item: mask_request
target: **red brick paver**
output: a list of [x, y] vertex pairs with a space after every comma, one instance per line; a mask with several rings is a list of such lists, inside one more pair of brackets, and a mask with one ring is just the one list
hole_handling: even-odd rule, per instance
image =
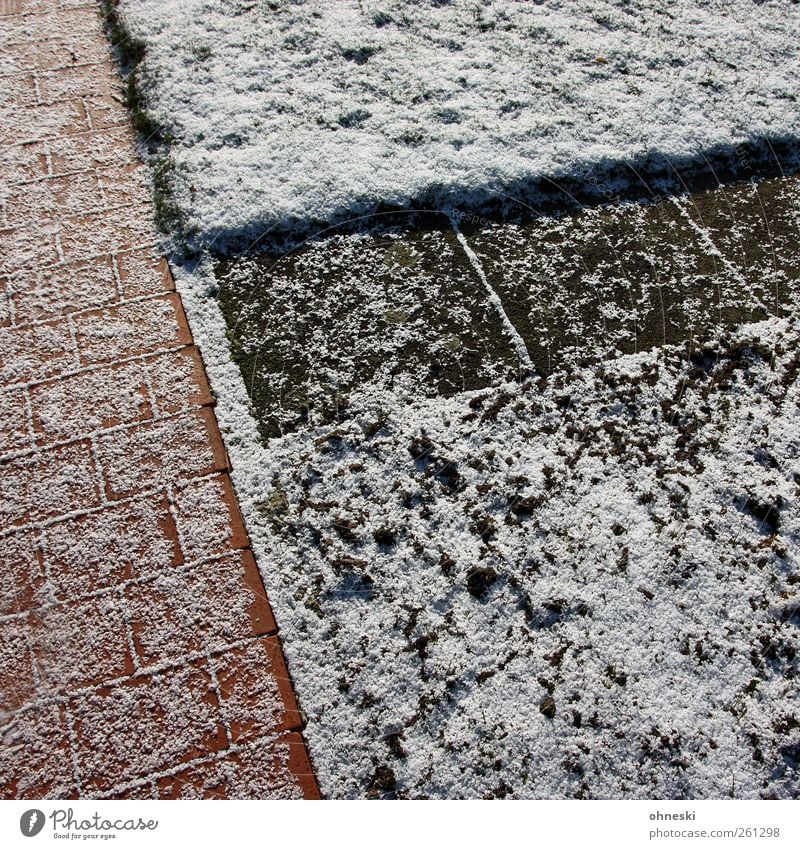
[[139, 161], [97, 4], [87, 0], [0, 0], [0, 528], [0, 798], [227, 798], [319, 798], [302, 735], [302, 721], [279, 643], [277, 629], [241, 518], [205, 372], [165, 261], [158, 253], [145, 169]]

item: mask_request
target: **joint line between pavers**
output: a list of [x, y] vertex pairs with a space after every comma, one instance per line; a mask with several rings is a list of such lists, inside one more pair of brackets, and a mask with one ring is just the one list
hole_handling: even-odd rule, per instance
[[[275, 635], [250, 635], [229, 643], [221, 643], [217, 646], [211, 645], [205, 649], [192, 652], [155, 664], [142, 666], [140, 670], [132, 675], [119, 676], [88, 685], [77, 687], [67, 692], [53, 692], [39, 696], [11, 711], [0, 711], [0, 722], [29, 708], [53, 705], [68, 705], [70, 700], [93, 693], [98, 690], [112, 688], [140, 678], [157, 676], [187, 668], [198, 661], [217, 658], [236, 650], [244, 648], [260, 640], [269, 639]], [[270, 669], [270, 674], [275, 681], [288, 683], [295, 692], [291, 677], [276, 674], [274, 670]]]
[[529, 373], [534, 371], [534, 365], [524, 341], [517, 329], [511, 321], [503, 305], [500, 297], [489, 281], [482, 264], [462, 233], [455, 217], [451, 215], [450, 220], [451, 226], [456, 237], [474, 270], [483, 284], [488, 296], [489, 301], [498, 315], [514, 347], [520, 362]]
[[219, 709], [219, 713], [223, 726], [225, 730], [228, 747], [230, 748], [234, 743], [231, 725], [223, 707], [224, 700], [222, 697], [222, 689], [212, 662], [212, 656], [206, 644], [206, 651], [207, 667], [213, 690], [217, 698]]
[[[163, 493], [163, 486], [156, 486], [142, 489], [134, 493], [112, 501], [105, 505], [99, 505], [86, 509], [75, 510], [37, 521], [0, 529], [0, 540], [27, 531], [41, 531], [61, 522], [75, 519], [79, 519], [99, 513], [107, 509], [122, 508], [139, 500], [156, 496]], [[203, 475], [198, 475], [184, 479], [181, 484], [189, 485], [193, 483], [206, 481], [225, 473], [216, 470]], [[219, 559], [220, 555], [215, 555], [211, 557], [199, 558], [196, 562], [207, 561]], [[237, 551], [241, 549], [233, 549]]]
[[89, 438], [91, 449], [91, 454], [95, 472], [95, 483], [98, 488], [98, 493], [101, 507], [107, 507], [114, 502], [108, 498], [106, 484], [106, 479], [102, 462], [99, 454], [97, 442], [98, 434], [94, 433]]
[[[94, 453], [96, 447], [93, 441], [101, 436], [117, 434], [138, 427], [142, 427], [157, 423], [161, 423], [188, 415], [198, 410], [202, 410], [204, 406], [198, 405], [184, 410], [125, 423], [106, 428], [99, 428], [93, 431], [80, 433], [68, 438], [40, 445], [36, 444], [29, 448], [19, 449], [0, 456], [0, 466], [24, 458], [39, 455], [48, 451], [69, 446], [81, 442], [90, 441]], [[106, 506], [120, 503], [115, 499], [107, 499]], [[96, 465], [100, 465], [99, 458]]]
[[80, 766], [78, 756], [78, 742], [72, 714], [68, 701], [63, 702], [64, 714], [64, 721], [67, 728], [67, 737], [70, 749], [70, 754], [73, 772], [73, 778], [76, 784], [76, 789], [80, 797], [84, 796]]
[[[155, 581], [164, 573], [149, 574], [121, 580], [110, 586], [88, 592], [75, 597], [62, 600], [56, 599], [53, 591], [54, 583], [51, 578], [49, 570], [46, 566], [44, 568], [48, 585], [49, 600], [45, 603], [34, 605], [24, 610], [8, 614], [0, 615], [0, 624], [7, 624], [26, 618], [29, 613], [76, 603], [82, 603], [104, 598], [113, 594], [117, 591], [124, 591], [132, 587], [142, 587]], [[248, 548], [232, 549], [228, 552], [220, 554], [209, 555], [191, 560], [170, 568], [169, 574], [187, 572], [215, 564], [229, 556], [251, 550]], [[265, 593], [260, 595], [249, 587], [251, 592], [263, 599], [269, 601]], [[274, 636], [273, 633], [259, 636]], [[218, 651], [212, 647], [211, 652]]]
[[[149, 784], [155, 784], [160, 778], [172, 778], [182, 783], [186, 783], [177, 778], [178, 774], [188, 769], [205, 766], [268, 742], [275, 744], [279, 743], [291, 733], [297, 734], [301, 737], [304, 747], [307, 751], [306, 740], [300, 732], [282, 732], [267, 733], [244, 743], [231, 743], [227, 749], [194, 758], [149, 774], [145, 776], [115, 786], [109, 790], [96, 794], [95, 799], [113, 798], [124, 792], [143, 787]], [[314, 776], [314, 773], [295, 773], [290, 773], [299, 777], [304, 776]]]
[[[31, 389], [46, 383], [74, 377], [94, 371], [110, 367], [116, 367], [141, 361], [145, 359], [172, 353], [177, 353], [189, 347], [193, 347], [193, 343], [188, 343], [175, 346], [159, 348], [150, 351], [121, 358], [112, 361], [91, 363], [71, 369], [60, 374], [33, 380], [5, 384], [2, 390], [7, 391], [26, 388]], [[69, 313], [60, 318], [68, 318], [74, 314]], [[20, 325], [16, 327], [27, 327], [30, 325]], [[4, 455], [4, 459], [13, 454]], [[118, 304], [112, 304], [112, 308]]]
[[118, 253], [115, 252], [110, 255], [111, 257], [112, 271], [114, 275], [119, 301], [117, 302], [121, 304], [125, 301], [124, 293], [124, 289], [118, 263]]

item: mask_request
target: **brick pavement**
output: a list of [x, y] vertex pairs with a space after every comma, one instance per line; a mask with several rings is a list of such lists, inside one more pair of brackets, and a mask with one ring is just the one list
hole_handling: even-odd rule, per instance
[[87, 0], [0, 0], [0, 465], [0, 795], [5, 798], [319, 797], [301, 731], [302, 722], [276, 634], [277, 630], [228, 476], [229, 462], [213, 414], [213, 396], [165, 261], [158, 253], [145, 171], [139, 162], [97, 5]]

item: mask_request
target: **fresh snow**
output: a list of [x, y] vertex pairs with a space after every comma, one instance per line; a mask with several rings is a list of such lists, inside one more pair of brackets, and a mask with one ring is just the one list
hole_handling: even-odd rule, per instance
[[382, 204], [439, 203], [500, 190], [513, 194], [517, 185], [534, 177], [560, 177], [602, 163], [654, 154], [685, 158], [765, 136], [796, 135], [800, 127], [796, 98], [800, 85], [800, 14], [789, 0], [709, 0], [705, 2], [587, 0], [520, 3], [509, 0], [275, 0], [122, 0], [119, 6], [126, 27], [148, 47], [139, 78], [149, 112], [168, 133], [174, 167], [164, 172], [184, 218], [184, 230], [206, 245], [230, 235], [257, 237], [265, 230], [372, 209]]

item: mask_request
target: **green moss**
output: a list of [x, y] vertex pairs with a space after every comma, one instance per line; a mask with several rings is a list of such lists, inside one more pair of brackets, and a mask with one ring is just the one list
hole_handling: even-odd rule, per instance
[[148, 106], [143, 79], [143, 71], [146, 54], [145, 42], [135, 38], [128, 32], [113, 0], [101, 0], [107, 35], [114, 49], [124, 83], [125, 103], [151, 169], [154, 206], [156, 222], [162, 231], [185, 238], [187, 234], [184, 215], [174, 197], [174, 187], [177, 167], [169, 152], [169, 147], [172, 137], [155, 118]]

